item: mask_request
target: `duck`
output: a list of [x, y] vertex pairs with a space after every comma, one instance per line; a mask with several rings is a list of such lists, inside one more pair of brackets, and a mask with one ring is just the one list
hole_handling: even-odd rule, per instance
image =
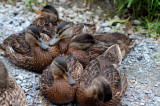
[[41, 73], [47, 66], [51, 64], [53, 58], [57, 56], [60, 52], [57, 47], [57, 46], [48, 47], [42, 39], [40, 35], [39, 29], [35, 26], [30, 26], [26, 31], [24, 36], [10, 36], [6, 39], [4, 41], [2, 45], [0, 45], [0, 47], [3, 51], [2, 55], [5, 57], [17, 66], [30, 70], [30, 71], [39, 72]]
[[78, 84], [79, 86], [79, 81], [81, 74], [83, 70], [83, 68], [82, 66], [76, 58], [72, 56], [68, 56], [63, 54], [64, 55], [60, 55], [54, 58], [51, 64], [43, 71], [42, 75], [39, 79], [40, 90], [43, 95], [51, 102], [54, 104], [60, 105], [69, 103], [74, 101], [75, 99], [75, 94]]
[[68, 22], [64, 22], [60, 23], [57, 27], [56, 32], [53, 38], [50, 40], [49, 45], [50, 46], [59, 45], [60, 50], [62, 54], [66, 54], [67, 50], [68, 50], [68, 46], [70, 42], [73, 37], [79, 35], [77, 34], [85, 33], [85, 32], [81, 30], [84, 30], [79, 27], [77, 29], [77, 25], [72, 24], [74, 23]]
[[108, 46], [100, 44], [95, 41], [93, 36], [89, 34], [80, 34], [82, 35], [78, 35], [72, 38], [69, 44], [67, 53], [65, 54], [75, 56], [83, 66], [85, 68], [90, 62], [90, 61], [94, 59], [105, 52], [108, 48], [110, 46], [106, 45]]
[[30, 26], [32, 26], [33, 25], [38, 27], [40, 31], [40, 33], [43, 38], [43, 40], [47, 42], [54, 36], [57, 25], [63, 21], [64, 20], [59, 19], [58, 11], [56, 10], [54, 6], [51, 5], [47, 5], [43, 7], [44, 8], [38, 11], [37, 7], [35, 7], [33, 8], [35, 12], [37, 12], [39, 14], [36, 19], [32, 22]]
[[5, 65], [1, 59], [0, 62], [0, 105], [3, 106], [26, 106], [26, 96], [24, 92], [21, 87], [17, 84], [15, 79], [9, 74], [7, 69]]
[[98, 24], [94, 24], [80, 23], [75, 23], [64, 21], [66, 20], [59, 19], [59, 15], [57, 10], [56, 10], [54, 6], [50, 5], [47, 5], [42, 8], [44, 9], [37, 9], [37, 7], [35, 7], [33, 8], [35, 12], [39, 14], [37, 17], [37, 19], [30, 25], [34, 25], [37, 26], [40, 30], [42, 35], [46, 41], [50, 41], [54, 36], [56, 32], [56, 30], [59, 25], [60, 24], [64, 22], [65, 23], [72, 23], [74, 30], [74, 34], [84, 33], [88, 33], [92, 34], [96, 32], [98, 28], [97, 25]]
[[127, 57], [127, 56], [130, 52], [131, 48], [133, 48], [135, 44], [136, 40], [135, 38], [129, 38], [129, 36], [127, 36], [124, 34], [116, 32], [112, 33], [108, 33], [106, 32], [104, 33], [97, 33], [93, 34], [95, 40], [97, 41], [104, 42], [106, 44], [110, 45], [115, 44], [115, 43], [119, 45], [121, 49], [122, 55], [123, 58]]
[[125, 73], [124, 74], [120, 74], [119, 66], [120, 66], [122, 59], [121, 51], [119, 47], [119, 45], [115, 44], [111, 46], [102, 54], [95, 59], [90, 62], [86, 67], [81, 75], [80, 82], [76, 92], [76, 100], [79, 105], [86, 106], [114, 106], [119, 104], [125, 93], [128, 85], [127, 80]]
[[[122, 52], [122, 57], [125, 58], [129, 53], [131, 49], [132, 48], [134, 47], [136, 39], [127, 37], [125, 34], [117, 33], [118, 32], [110, 33], [96, 33], [92, 34], [83, 32], [80, 31], [80, 32], [74, 30], [74, 25], [70, 23], [65, 22], [61, 23], [58, 27], [55, 35], [52, 40], [51, 39], [49, 45], [51, 46], [56, 44], [57, 42], [61, 43], [59, 42], [69, 42], [64, 44], [65, 46], [66, 44], [66, 50], [68, 50], [67, 47], [68, 47], [70, 42], [72, 42], [72, 39], [76, 39], [76, 36], [78, 36], [82, 34], [87, 34], [85, 35], [90, 34], [92, 37], [93, 35], [92, 41], [94, 37], [94, 39], [95, 43], [96, 41], [97, 43], [102, 45], [108, 47], [114, 44], [119, 44], [120, 47]], [[101, 46], [98, 48], [105, 51], [107, 49], [100, 48], [103, 46]], [[80, 37], [82, 41], [85, 37]], [[85, 45], [87, 43], [86, 41]]]

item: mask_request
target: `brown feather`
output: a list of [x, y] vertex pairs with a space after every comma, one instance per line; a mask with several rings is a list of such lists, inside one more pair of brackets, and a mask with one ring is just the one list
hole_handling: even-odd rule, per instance
[[94, 34], [94, 36], [95, 40], [99, 41], [104, 42], [108, 45], [110, 46], [114, 44], [118, 44], [119, 45], [122, 52], [122, 56], [123, 58], [127, 56], [130, 51], [130, 50], [135, 44], [136, 39], [132, 39], [123, 34], [119, 33], [98, 33]]
[[37, 47], [31, 48], [31, 53], [34, 55], [25, 55], [14, 52], [8, 52], [6, 53], [6, 57], [17, 66], [30, 70], [30, 71], [41, 72], [49, 65], [50, 65], [54, 57], [56, 57], [60, 52], [57, 47], [58, 46], [49, 47], [48, 50], [42, 50], [39, 46]]
[[0, 62], [0, 77], [1, 75], [0, 80], [0, 105], [3, 106], [16, 106], [14, 105], [25, 106], [26, 104], [26, 97], [21, 87], [17, 84], [15, 79], [10, 75], [9, 76], [8, 71], [5, 66], [3, 62], [2, 61], [1, 59]]
[[69, 56], [65, 57], [67, 56], [60, 56], [66, 59], [66, 62], [69, 69], [68, 68], [68, 72], [72, 75], [71, 76], [76, 82], [76, 84], [72, 86], [68, 84], [68, 82], [62, 77], [54, 78], [51, 71], [50, 66], [44, 70], [42, 75], [39, 80], [40, 86], [40, 88], [42, 92], [52, 103], [57, 104], [63, 104], [68, 103], [74, 100], [75, 96], [75, 94], [77, 87], [79, 84], [80, 77], [83, 70], [83, 68], [81, 64], [73, 57]]
[[[120, 74], [119, 75], [119, 71], [117, 68], [118, 65], [121, 61], [122, 60], [121, 55], [119, 52], [120, 51], [118, 45], [114, 45], [110, 47], [103, 53], [103, 54], [99, 56], [95, 59], [90, 62], [89, 65], [88, 64], [83, 72], [80, 82], [80, 84], [76, 93], [76, 98], [78, 103], [83, 106], [113, 106], [119, 103], [123, 97], [127, 87], [127, 81], [125, 74], [122, 78]], [[96, 100], [91, 96], [93, 95], [87, 95], [89, 94], [85, 91], [90, 87], [91, 87], [92, 81], [98, 77], [103, 77], [109, 82], [112, 92], [112, 98], [109, 102], [105, 102], [105, 103], [101, 100]], [[111, 58], [116, 58], [114, 60], [110, 60]], [[109, 57], [107, 56], [111, 53], [113, 54], [109, 56]], [[117, 58], [114, 57], [119, 57]], [[107, 59], [108, 58], [110, 59]]]

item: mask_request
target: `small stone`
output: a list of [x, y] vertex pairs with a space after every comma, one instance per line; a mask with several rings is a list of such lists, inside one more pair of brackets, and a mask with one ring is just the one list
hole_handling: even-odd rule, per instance
[[142, 102], [138, 105], [140, 106], [144, 106], [146, 104]]
[[25, 21], [25, 23], [23, 23], [23, 27], [26, 27], [30, 25], [30, 22], [29, 21]]
[[106, 32], [110, 32], [111, 30], [111, 28], [109, 27], [105, 27], [104, 30]]
[[154, 97], [154, 99], [156, 102], [160, 102], [160, 97]]
[[42, 3], [44, 1], [42, 0], [38, 0], [38, 2]]
[[91, 15], [92, 13], [93, 12], [87, 11], [86, 10], [86, 14]]
[[103, 27], [108, 26], [109, 26], [111, 25], [107, 22], [101, 24]]
[[149, 62], [150, 60], [150, 58], [148, 54], [145, 54], [143, 55], [146, 61]]
[[144, 72], [140, 67], [139, 70], [137, 72], [139, 73], [143, 73]]
[[17, 84], [20, 85], [22, 82], [19, 80], [17, 80]]
[[19, 76], [15, 77], [16, 79], [23, 80], [23, 77], [21, 75], [17, 75]]
[[72, 13], [74, 14], [70, 14], [69, 17], [73, 17], [71, 18], [76, 17], [79, 15], [76, 13]]
[[59, 9], [59, 12], [63, 12], [65, 9], [63, 7], [59, 7], [58, 11]]
[[149, 94], [153, 92], [150, 90], [144, 90], [143, 92], [147, 94]]
[[134, 25], [140, 25], [141, 23], [142, 22], [138, 20], [135, 20], [131, 23]]
[[158, 87], [160, 83], [160, 82], [158, 82], [154, 84], [154, 87]]
[[34, 89], [39, 90], [40, 90], [40, 87], [39, 86]]

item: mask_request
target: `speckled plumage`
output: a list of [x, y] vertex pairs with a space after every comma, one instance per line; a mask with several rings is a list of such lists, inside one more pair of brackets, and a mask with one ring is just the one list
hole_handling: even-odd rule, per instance
[[37, 47], [31, 48], [31, 53], [34, 55], [24, 55], [19, 53], [13, 52], [7, 52], [6, 55], [7, 59], [8, 59], [17, 66], [27, 69], [31, 71], [37, 72], [41, 72], [52, 62], [53, 58], [57, 56], [60, 53], [57, 47], [55, 46], [53, 47], [51, 47], [47, 50], [43, 50], [39, 47]]
[[95, 33], [94, 36], [95, 40], [99, 41], [104, 42], [108, 45], [118, 44], [120, 47], [122, 54], [122, 56], [123, 58], [127, 56], [130, 51], [130, 50], [135, 44], [135, 39], [130, 38], [124, 34], [118, 33]]
[[[40, 40], [40, 35], [36, 35], [39, 33], [34, 34], [30, 32], [27, 30], [28, 32], [25, 33], [25, 36], [18, 35], [16, 36], [13, 35], [5, 39], [2, 45], [1, 44], [1, 49], [5, 50], [3, 56], [7, 57], [7, 59], [8, 59], [17, 66], [30, 70], [30, 71], [41, 72], [51, 63], [53, 58], [59, 54], [60, 52], [57, 46], [53, 46], [48, 48], [47, 50], [42, 48], [39, 43], [40, 43], [39, 38]], [[9, 49], [12, 48], [13, 50]], [[33, 30], [34, 33], [36, 30], [35, 31]], [[37, 28], [37, 32], [38, 30]], [[18, 49], [17, 47], [18, 45]], [[31, 43], [28, 43], [29, 42]]]
[[77, 59], [71, 56], [63, 56], [65, 55], [61, 56], [66, 59], [68, 68], [69, 68], [68, 71], [72, 77], [76, 82], [75, 85], [72, 86], [68, 84], [67, 80], [66, 80], [62, 77], [54, 78], [52, 74], [50, 66], [44, 70], [42, 75], [39, 80], [41, 92], [54, 104], [63, 104], [68, 103], [74, 101], [75, 97], [75, 94], [77, 87], [79, 84], [80, 77], [83, 70], [83, 68], [81, 64], [76, 60]]
[[94, 59], [98, 56], [104, 53], [108, 48], [108, 46], [103, 45], [96, 43], [93, 37], [91, 36], [93, 35], [85, 34], [81, 34], [83, 35], [78, 35], [73, 38], [72, 39], [70, 43], [69, 48], [67, 54], [67, 55], [71, 55], [76, 57], [84, 67], [88, 65], [90, 61]]
[[[78, 88], [76, 94], [77, 103], [83, 106], [114, 106], [118, 104], [121, 100], [122, 99], [127, 88], [127, 80], [125, 74], [124, 75], [120, 75], [120, 73], [118, 69], [118, 67], [121, 62], [122, 58], [120, 52], [119, 46], [117, 44], [112, 46], [103, 53], [103, 54], [99, 56], [95, 59], [91, 61], [89, 65], [88, 64], [82, 74], [80, 81], [80, 84]], [[92, 81], [98, 77], [102, 77], [106, 79], [108, 81], [112, 91], [112, 99], [109, 101], [104, 103], [102, 100], [95, 100], [91, 95], [87, 95], [87, 92], [85, 92], [91, 85]]]
[[[0, 67], [1, 65], [0, 72], [1, 76], [0, 81], [0, 105], [3, 106], [26, 106], [26, 97], [23, 90], [21, 88], [16, 82], [16, 80], [10, 75], [9, 75], [7, 70], [2, 61], [0, 59]], [[2, 77], [2, 76], [5, 76], [3, 80]]]

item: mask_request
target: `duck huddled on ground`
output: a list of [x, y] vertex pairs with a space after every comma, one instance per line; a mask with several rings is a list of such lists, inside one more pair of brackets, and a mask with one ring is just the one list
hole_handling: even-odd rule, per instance
[[75, 100], [77, 100], [78, 104], [82, 105], [83, 106], [92, 106], [115, 105], [120, 103], [120, 101], [124, 95], [125, 92], [127, 87], [127, 80], [125, 74], [124, 75], [120, 75], [120, 71], [118, 69], [120, 64], [122, 60], [121, 53], [119, 46], [116, 44], [107, 49], [104, 53], [93, 60], [88, 64], [84, 70], [82, 66], [75, 57], [71, 56], [60, 56], [56, 57], [48, 68], [44, 70], [42, 75], [39, 80], [41, 92], [54, 104], [64, 104], [69, 103]]
[[47, 46], [42, 39], [40, 35], [39, 30], [36, 26], [30, 26], [26, 31], [24, 36], [19, 35], [15, 36], [10, 36], [4, 40], [3, 44], [1, 45], [1, 49], [3, 49], [3, 56], [4, 56], [17, 66], [30, 70], [30, 71], [41, 72], [51, 63], [53, 58], [57, 56], [59, 54], [59, 50], [55, 47], [57, 46], [49, 47]]
[[122, 99], [127, 88], [127, 79], [125, 75], [120, 75], [119, 66], [122, 60], [121, 56], [121, 52], [119, 46], [116, 44], [107, 49], [103, 54], [99, 56], [95, 59], [90, 62], [83, 72], [80, 80], [80, 84], [78, 87], [76, 94], [76, 99], [78, 103], [79, 104], [83, 106], [114, 106], [120, 103], [121, 99]]
[[42, 75], [39, 80], [41, 92], [54, 104], [64, 104], [69, 103], [75, 100], [75, 95], [77, 87], [79, 84], [80, 77], [83, 70], [83, 68], [82, 66], [75, 57], [62, 55], [60, 56], [58, 56], [55, 58], [54, 59], [50, 66], [43, 71]]
[[26, 106], [26, 97], [23, 90], [21, 88], [16, 82], [16, 80], [9, 74], [7, 69], [5, 65], [1, 59], [0, 62], [0, 105], [3, 106]]
[[[54, 37], [50, 42], [49, 45], [51, 46], [57, 44], [59, 45], [61, 51], [64, 51], [61, 53], [67, 53], [68, 55], [72, 55], [76, 57], [83, 65], [85, 67], [91, 60], [95, 58], [99, 55], [103, 53], [109, 47], [114, 44], [118, 44], [119, 45], [122, 52], [122, 56], [123, 58], [127, 56], [130, 50], [134, 45], [136, 40], [128, 38], [126, 35], [120, 33], [116, 33], [98, 34], [99, 35], [95, 34], [91, 35], [87, 33], [74, 33], [75, 31], [74, 27], [71, 23], [65, 22], [62, 23], [58, 25], [56, 33]], [[105, 42], [105, 44], [101, 44], [97, 42]]]
[[[30, 25], [34, 25], [36, 26], [40, 29], [42, 36], [44, 36], [45, 41], [47, 39], [49, 42], [50, 38], [54, 37], [56, 30], [58, 25], [64, 22], [66, 22], [65, 20], [59, 19], [59, 15], [57, 10], [55, 9], [56, 8], [50, 5], [47, 5], [42, 8], [44, 9], [38, 10], [35, 8], [34, 9], [36, 12], [40, 14], [40, 15], [37, 16], [37, 19]], [[92, 24], [94, 25], [90, 24], [83, 23], [73, 24], [72, 22], [72, 24], [74, 28], [74, 35], [80, 33], [87, 33], [92, 34], [96, 32], [97, 28], [96, 24]], [[47, 36], [48, 34], [48, 38]]]

